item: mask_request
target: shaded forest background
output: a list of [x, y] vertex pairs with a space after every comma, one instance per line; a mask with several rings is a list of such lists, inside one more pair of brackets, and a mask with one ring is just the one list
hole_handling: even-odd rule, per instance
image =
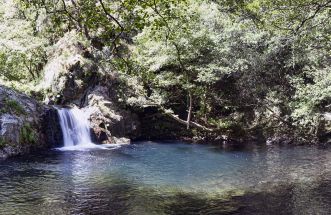
[[[159, 128], [164, 130], [163, 117], [169, 118], [183, 127], [185, 135], [198, 139], [232, 137], [268, 137], [288, 135], [299, 141], [326, 141], [330, 135], [331, 129], [329, 121], [331, 109], [331, 0], [299, 0], [295, 1], [277, 0], [273, 1], [261, 0], [234, 1], [230, 0], [111, 0], [0, 0], [0, 83], [28, 94], [44, 102], [47, 98], [47, 88], [43, 87], [49, 78], [45, 68], [52, 53], [52, 48], [58, 41], [68, 38], [78, 41], [84, 51], [84, 57], [96, 63], [101, 70], [100, 77], [117, 76], [121, 84], [118, 89], [118, 101], [125, 108], [143, 112], [147, 123], [160, 124]], [[155, 117], [159, 113], [161, 118]]]

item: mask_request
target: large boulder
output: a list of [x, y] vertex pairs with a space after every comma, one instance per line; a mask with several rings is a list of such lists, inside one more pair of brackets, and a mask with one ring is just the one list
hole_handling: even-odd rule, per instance
[[43, 106], [34, 100], [23, 94], [18, 93], [10, 89], [0, 85], [0, 158], [4, 158], [15, 155], [27, 153], [33, 149], [44, 147], [45, 142], [44, 139], [44, 135], [40, 128], [41, 124], [43, 110]]
[[105, 86], [97, 86], [87, 95], [87, 106], [90, 111], [90, 119], [93, 133], [95, 134], [95, 138], [96, 142], [103, 143], [127, 143], [131, 139], [135, 139], [140, 136], [140, 123], [137, 115], [127, 110], [120, 109], [110, 97], [111, 97], [110, 89]]

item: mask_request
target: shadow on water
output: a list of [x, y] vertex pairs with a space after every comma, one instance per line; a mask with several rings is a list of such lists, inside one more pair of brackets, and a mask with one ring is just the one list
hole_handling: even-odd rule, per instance
[[[72, 212], [76, 214], [133, 214], [137, 215], [150, 214], [193, 215], [197, 215], [201, 214], [208, 215], [253, 214], [259, 214], [263, 215], [268, 214], [272, 215], [291, 214], [330, 214], [331, 210], [329, 207], [330, 203], [330, 193], [323, 195], [319, 195], [320, 191], [310, 191], [306, 194], [307, 190], [303, 189], [300, 193], [304, 199], [297, 199], [297, 189], [302, 189], [295, 186], [283, 186], [275, 188], [271, 191], [255, 192], [249, 192], [245, 194], [237, 195], [231, 192], [221, 195], [211, 196], [201, 193], [194, 193], [179, 191], [175, 191], [163, 193], [153, 190], [134, 187], [127, 185], [117, 185], [109, 188], [100, 190], [94, 189], [92, 196], [98, 196], [98, 200], [85, 199], [86, 202], [72, 202], [71, 208], [75, 208]], [[331, 189], [330, 184], [323, 188]], [[103, 198], [103, 205], [99, 204]]]
[[306, 185], [299, 186], [295, 185], [285, 185], [279, 186], [268, 191], [254, 192], [250, 192], [240, 195], [220, 197], [210, 197], [210, 198], [199, 195], [187, 193], [181, 193], [174, 195], [171, 203], [165, 205], [166, 214], [181, 215], [192, 214], [206, 214], [211, 215], [222, 214], [226, 215], [235, 214], [250, 214], [255, 215], [259, 214], [263, 215], [270, 214], [268, 215], [309, 214], [331, 214], [331, 194], [329, 190], [331, 189], [331, 183], [330, 182], [319, 185], [317, 188], [312, 189], [305, 187]]
[[331, 160], [331, 151], [327, 149], [312, 148], [272, 147], [258, 146], [234, 147], [222, 148], [210, 145], [205, 146], [175, 143], [171, 144], [140, 143], [126, 146], [113, 150], [94, 150], [79, 152], [68, 152], [50, 151], [19, 158], [11, 159], [0, 163], [0, 215], [19, 214], [117, 214], [147, 215], [152, 214], [192, 215], [199, 214], [213, 215], [246, 214], [331, 214], [331, 172], [330, 168]]

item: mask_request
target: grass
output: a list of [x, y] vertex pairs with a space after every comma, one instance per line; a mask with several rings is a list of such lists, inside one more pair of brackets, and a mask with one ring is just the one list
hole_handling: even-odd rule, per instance
[[1, 137], [0, 138], [0, 149], [4, 148], [6, 145], [6, 144], [5, 140]]
[[30, 124], [26, 123], [26, 125], [25, 123], [21, 129], [20, 136], [20, 142], [22, 143], [33, 144], [37, 142], [37, 133], [32, 127]]
[[16, 101], [11, 99], [5, 98], [3, 102], [3, 106], [0, 110], [0, 113], [6, 113], [6, 112], [18, 115], [22, 115], [26, 114], [26, 113], [23, 107]]

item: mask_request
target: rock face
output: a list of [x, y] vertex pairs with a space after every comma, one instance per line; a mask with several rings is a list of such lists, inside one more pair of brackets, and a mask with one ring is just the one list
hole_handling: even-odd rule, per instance
[[[41, 86], [42, 90], [46, 92], [46, 98], [45, 103], [66, 106], [76, 106], [84, 110], [89, 112], [90, 116], [92, 136], [95, 142], [100, 143], [119, 143], [128, 142], [132, 139], [137, 138], [140, 134], [140, 124], [137, 115], [123, 108], [118, 101], [117, 94], [118, 79], [115, 72], [105, 71], [106, 69], [101, 67], [93, 50], [89, 50], [85, 48], [82, 41], [76, 36], [75, 32], [70, 32], [65, 36], [54, 46], [51, 54], [51, 58], [45, 68], [45, 79]], [[55, 139], [49, 142], [58, 142]], [[53, 135], [55, 138], [59, 135]]]
[[60, 147], [64, 145], [63, 142], [63, 136], [61, 128], [59, 121], [59, 117], [56, 109], [52, 107], [45, 107], [45, 109], [43, 112], [41, 124], [42, 124], [42, 131], [44, 135], [44, 140], [47, 144], [49, 146], [53, 148], [56, 147]]
[[0, 158], [5, 158], [9, 156], [12, 156], [26, 153], [33, 149], [39, 148], [45, 146], [44, 135], [41, 131], [40, 126], [41, 118], [42, 120], [43, 107], [34, 100], [23, 94], [18, 93], [12, 90], [2, 86], [0, 86]]
[[95, 138], [96, 142], [101, 143], [128, 143], [130, 139], [134, 139], [140, 136], [140, 123], [137, 115], [132, 113], [129, 111], [119, 109], [109, 96], [111, 96], [109, 90], [106, 86], [96, 86], [88, 95], [87, 103], [87, 107], [91, 110], [90, 119], [92, 128]]
[[55, 44], [50, 51], [49, 56], [50, 60], [44, 69], [44, 79], [39, 87], [46, 92], [46, 96], [45, 103], [50, 104], [66, 105], [67, 104], [74, 104], [81, 106], [81, 102], [87, 89], [94, 86], [98, 82], [98, 77], [96, 65], [92, 59], [84, 57], [87, 51], [81, 43], [76, 41], [80, 40], [75, 32], [68, 33]]

